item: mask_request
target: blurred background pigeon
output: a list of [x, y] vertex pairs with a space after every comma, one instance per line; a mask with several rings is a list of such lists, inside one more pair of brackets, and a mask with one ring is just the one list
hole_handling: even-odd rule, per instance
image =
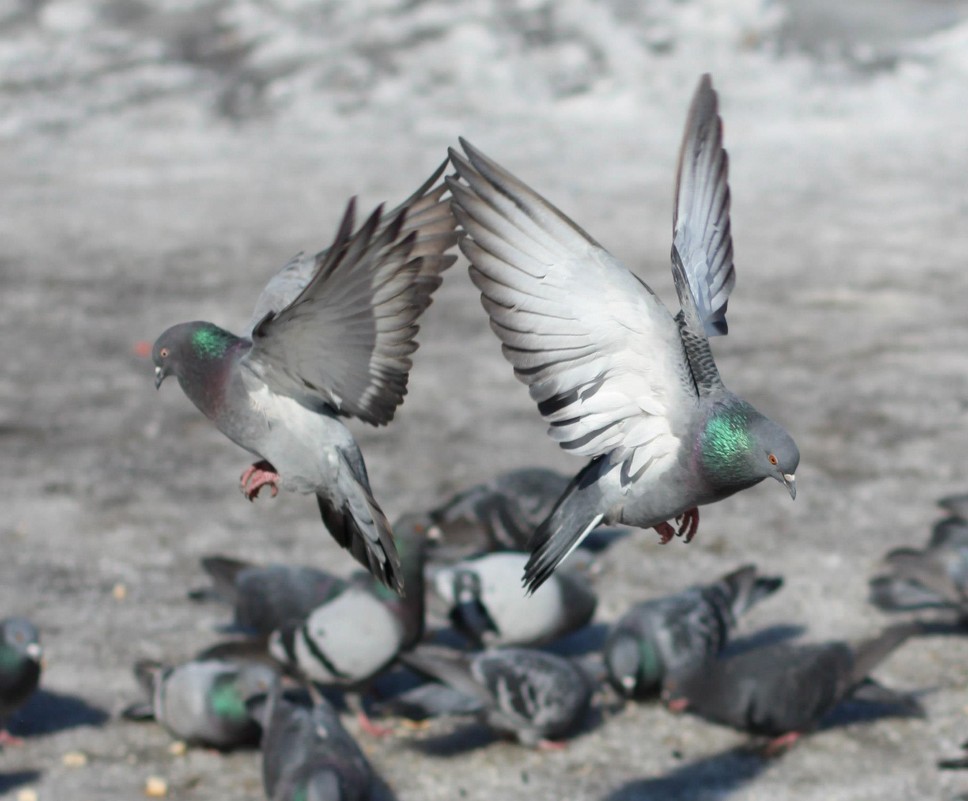
[[300, 705], [284, 697], [277, 686], [265, 697], [253, 700], [249, 705], [251, 713], [262, 725], [263, 733], [261, 742], [263, 783], [268, 801], [369, 801], [374, 783], [372, 768], [355, 741], [342, 725], [336, 712], [324, 698], [317, 697], [311, 707]]
[[0, 746], [22, 745], [22, 740], [9, 732], [7, 727], [10, 716], [25, 704], [38, 687], [42, 668], [43, 653], [37, 628], [25, 618], [11, 617], [0, 621]]
[[724, 658], [710, 657], [700, 663], [691, 663], [667, 677], [662, 697], [672, 711], [688, 710], [708, 720], [772, 738], [766, 750], [773, 753], [791, 745], [803, 734], [816, 728], [824, 716], [848, 697], [898, 705], [907, 713], [920, 715], [924, 713], [915, 697], [900, 694], [875, 682], [869, 674], [909, 638], [924, 631], [919, 623], [906, 623], [888, 627], [875, 637], [854, 644], [838, 641], [815, 644], [776, 643]]
[[347, 582], [337, 576], [309, 566], [276, 564], [260, 566], [221, 555], [203, 557], [201, 564], [213, 581], [212, 589], [194, 590], [189, 596], [201, 601], [213, 594], [221, 600], [232, 605], [234, 613], [234, 625], [246, 633], [266, 637], [274, 630], [304, 619], [311, 611], [345, 590]]
[[739, 617], [757, 602], [775, 593], [783, 584], [783, 578], [760, 576], [755, 565], [745, 565], [710, 584], [692, 587], [675, 594], [636, 603], [611, 626], [603, 650], [609, 681], [618, 693], [626, 697], [642, 698], [657, 694], [666, 675], [680, 670], [686, 665], [702, 661], [721, 652]]
[[169, 666], [149, 659], [137, 662], [133, 672], [149, 698], [147, 702], [130, 705], [121, 713], [129, 720], [155, 719], [175, 738], [189, 743], [224, 749], [257, 745], [261, 727], [246, 708], [247, 701], [270, 690], [279, 680], [279, 673], [265, 662], [230, 659], [213, 659], [203, 658]]
[[536, 650], [520, 648], [504, 648], [469, 654], [431, 645], [423, 645], [401, 656], [401, 661], [413, 670], [444, 685], [428, 684], [402, 694], [383, 704], [382, 708], [416, 719], [446, 715], [475, 715], [495, 731], [513, 736], [528, 747], [555, 748], [559, 745], [556, 741], [571, 734], [581, 725], [589, 711], [594, 683], [581, 665], [564, 657]]
[[520, 578], [530, 555], [523, 552], [498, 552], [464, 560], [452, 565], [436, 569], [433, 576], [433, 587], [437, 596], [445, 602], [449, 617], [455, 628], [476, 644], [486, 646], [536, 645], [548, 642], [583, 627], [591, 621], [597, 605], [597, 598], [586, 579], [576, 571], [564, 570], [557, 572], [533, 594], [527, 595], [520, 585]]

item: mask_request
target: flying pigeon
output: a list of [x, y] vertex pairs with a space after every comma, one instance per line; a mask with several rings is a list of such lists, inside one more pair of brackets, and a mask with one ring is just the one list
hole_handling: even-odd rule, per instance
[[[225, 556], [211, 555], [201, 559], [202, 567], [212, 577], [215, 594], [234, 607], [234, 622], [239, 628], [258, 636], [267, 637], [273, 631], [294, 622], [303, 620], [312, 610], [335, 597], [347, 587], [346, 581], [332, 574], [309, 566], [276, 564], [259, 566]], [[193, 591], [192, 597], [202, 597], [206, 591]]]
[[754, 604], [777, 591], [783, 585], [782, 577], [761, 577], [754, 565], [746, 565], [707, 585], [692, 587], [673, 595], [652, 599], [635, 604], [610, 628], [603, 650], [609, 681], [618, 693], [626, 697], [641, 698], [657, 694], [666, 675], [680, 670], [687, 665], [701, 662], [720, 653], [739, 617]]
[[242, 474], [241, 489], [251, 501], [263, 486], [315, 494], [323, 520], [335, 540], [388, 586], [402, 589], [399, 562], [388, 521], [373, 496], [359, 447], [340, 416], [352, 416], [374, 425], [388, 424], [404, 397], [420, 318], [441, 280], [440, 275], [457, 257], [444, 254], [457, 239], [443, 184], [433, 187], [444, 169], [444, 164], [400, 207], [384, 215], [380, 205], [354, 233], [355, 201], [350, 201], [332, 246], [311, 258], [296, 256], [266, 285], [243, 337], [206, 322], [181, 323], [166, 330], [152, 346], [158, 388], [168, 375], [175, 375], [186, 395], [225, 435], [260, 459]]
[[[524, 583], [535, 591], [594, 527], [603, 522], [656, 528], [665, 543], [677, 534], [689, 541], [698, 529], [698, 506], [715, 502], [770, 477], [784, 484], [793, 498], [800, 452], [788, 432], [723, 386], [707, 337], [727, 333], [726, 306], [735, 281], [730, 230], [727, 166], [716, 99], [708, 74], [701, 79], [690, 109], [680, 153], [673, 224], [672, 272], [681, 308], [674, 316], [647, 285], [555, 207], [463, 139], [464, 154], [449, 150], [459, 178], [448, 177], [455, 216], [466, 234], [459, 240], [492, 325], [518, 378], [527, 385], [553, 437], [566, 451], [592, 459], [570, 484], [533, 539]], [[678, 531], [667, 521], [677, 519]]]
[[11, 617], [0, 621], [0, 745], [13, 746], [22, 744], [22, 740], [9, 732], [6, 727], [8, 718], [26, 702], [38, 687], [41, 671], [42, 650], [37, 629], [31, 622], [23, 618]]
[[151, 660], [143, 660], [135, 663], [134, 674], [151, 700], [127, 706], [122, 715], [131, 720], [155, 719], [179, 740], [225, 750], [259, 743], [260, 728], [247, 709], [246, 703], [249, 699], [268, 692], [278, 680], [278, 672], [264, 662], [215, 659], [196, 659], [176, 665], [167, 665]]
[[472, 654], [458, 652], [438, 646], [423, 645], [401, 656], [401, 661], [414, 670], [445, 685], [423, 685], [388, 702], [383, 706], [415, 719], [444, 715], [474, 714], [494, 730], [515, 736], [522, 744], [532, 747], [555, 748], [558, 741], [579, 727], [589, 710], [593, 689], [590, 678], [581, 666], [566, 658], [541, 651], [521, 648], [496, 649]]
[[968, 615], [968, 522], [958, 517], [949, 517], [935, 524], [929, 544], [923, 549], [901, 548], [889, 552], [883, 560], [890, 572], [870, 579], [871, 601], [880, 608], [891, 611], [936, 607], [955, 609], [963, 615]]
[[780, 642], [723, 659], [710, 658], [700, 663], [693, 663], [667, 678], [662, 696], [671, 710], [680, 711], [687, 709], [708, 720], [773, 738], [767, 749], [772, 753], [792, 745], [802, 734], [817, 727], [823, 717], [848, 697], [904, 704], [913, 711], [921, 712], [916, 700], [883, 687], [869, 678], [869, 673], [910, 637], [921, 632], [920, 624], [908, 623], [888, 627], [880, 635], [856, 644], [837, 641], [803, 645]]
[[276, 686], [266, 697], [250, 702], [249, 709], [263, 727], [261, 747], [263, 758], [262, 767], [264, 788], [269, 801], [366, 801], [371, 798], [371, 789], [374, 783], [372, 769], [356, 742], [341, 724], [338, 714], [324, 698], [319, 697], [311, 708], [297, 704], [283, 697]]
[[436, 570], [433, 577], [434, 592], [447, 604], [449, 617], [457, 629], [475, 643], [483, 646], [537, 645], [549, 642], [585, 626], [593, 617], [597, 603], [597, 597], [582, 576], [567, 570], [557, 572], [533, 594], [527, 596], [516, 582], [529, 558], [527, 553], [507, 551], [471, 558]]

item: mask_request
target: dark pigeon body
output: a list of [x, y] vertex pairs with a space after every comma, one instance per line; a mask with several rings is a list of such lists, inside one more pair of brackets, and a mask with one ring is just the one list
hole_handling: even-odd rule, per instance
[[346, 588], [347, 582], [332, 574], [307, 566], [277, 564], [260, 566], [222, 556], [213, 555], [202, 559], [202, 566], [212, 578], [216, 591], [222, 599], [233, 606], [235, 624], [250, 633], [267, 637], [273, 631], [305, 618], [312, 610], [335, 597]]
[[666, 673], [675, 673], [687, 665], [700, 662], [721, 653], [738, 618], [755, 603], [777, 591], [783, 583], [781, 578], [759, 576], [754, 565], [746, 565], [708, 585], [692, 587], [676, 594], [648, 600], [634, 605], [611, 627], [603, 651], [609, 679], [615, 690], [625, 697], [643, 698], [658, 694]]
[[435, 544], [452, 558], [463, 558], [502, 550], [521, 551], [526, 549], [536, 529], [552, 510], [569, 483], [570, 477], [549, 469], [532, 467], [508, 471], [458, 493], [429, 512], [429, 516], [441, 532], [439, 542]]
[[284, 698], [278, 691], [272, 691], [266, 699], [250, 704], [253, 715], [261, 722], [264, 731], [261, 743], [264, 787], [268, 801], [365, 801], [370, 798], [374, 780], [372, 769], [356, 742], [342, 725], [336, 712], [326, 700], [321, 698], [311, 707], [302, 706]]
[[438, 647], [423, 645], [400, 658], [407, 666], [446, 686], [439, 689], [429, 685], [407, 694], [396, 707], [417, 717], [474, 714], [496, 731], [516, 737], [522, 744], [533, 747], [568, 736], [580, 726], [589, 710], [593, 689], [590, 679], [583, 669], [569, 659], [541, 651], [518, 648], [497, 649], [475, 654], [465, 654]]
[[707, 337], [726, 333], [726, 306], [735, 282], [730, 228], [727, 166], [716, 96], [708, 76], [702, 77], [690, 108], [680, 152], [673, 224], [672, 271], [681, 309], [673, 315], [645, 284], [561, 212], [495, 162], [461, 139], [463, 152], [449, 151], [458, 176], [449, 180], [456, 219], [467, 234], [459, 243], [503, 351], [549, 425], [549, 435], [567, 451], [591, 460], [572, 481], [533, 538], [525, 582], [533, 592], [599, 523], [657, 528], [664, 543], [677, 533], [688, 541], [698, 529], [698, 506], [714, 503], [770, 477], [786, 485], [793, 497], [800, 451], [785, 430], [725, 387], [716, 367]]
[[968, 522], [958, 517], [948, 517], [935, 525], [928, 545], [922, 549], [906, 548], [896, 549], [888, 553], [884, 560], [888, 572], [873, 578], [870, 582], [871, 601], [880, 608], [889, 611], [904, 611], [925, 608], [945, 608], [955, 610], [963, 616], [968, 616]]
[[921, 630], [915, 623], [888, 627], [877, 637], [855, 644], [840, 642], [800, 645], [783, 642], [752, 650], [724, 659], [711, 658], [699, 664], [692, 664], [667, 679], [664, 699], [673, 706], [683, 707], [703, 718], [749, 732], [775, 738], [792, 733], [802, 733], [814, 729], [827, 714], [848, 697], [862, 697], [868, 694], [881, 700], [890, 692], [870, 680], [868, 675], [900, 645]]
[[42, 650], [37, 629], [31, 622], [23, 618], [12, 617], [0, 621], [0, 739], [11, 742], [16, 740], [6, 732], [6, 724], [9, 717], [25, 704], [38, 687], [41, 673]]

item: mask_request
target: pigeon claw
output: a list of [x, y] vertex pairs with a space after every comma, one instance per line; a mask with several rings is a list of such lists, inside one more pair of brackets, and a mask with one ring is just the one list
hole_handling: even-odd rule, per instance
[[252, 465], [244, 471], [240, 479], [240, 487], [243, 494], [249, 501], [254, 501], [263, 487], [269, 485], [273, 499], [278, 495], [278, 483], [280, 476], [269, 462], [262, 460]]
[[684, 537], [684, 542], [687, 544], [692, 541], [698, 530], [699, 520], [699, 512], [697, 507], [693, 507], [676, 518], [676, 522], [678, 526], [677, 536]]
[[662, 523], [655, 525], [654, 528], [659, 535], [661, 544], [666, 544], [676, 536], [677, 532], [668, 522], [662, 522]]

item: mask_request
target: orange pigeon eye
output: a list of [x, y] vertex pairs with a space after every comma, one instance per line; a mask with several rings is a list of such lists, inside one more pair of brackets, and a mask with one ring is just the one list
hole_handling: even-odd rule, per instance
[[778, 464], [778, 460], [776, 456], [775, 455], [771, 453], [768, 457], [769, 462], [774, 466]]
[[167, 358], [169, 354], [169, 349], [167, 348], [162, 348], [159, 352], [159, 356], [162, 358]]

